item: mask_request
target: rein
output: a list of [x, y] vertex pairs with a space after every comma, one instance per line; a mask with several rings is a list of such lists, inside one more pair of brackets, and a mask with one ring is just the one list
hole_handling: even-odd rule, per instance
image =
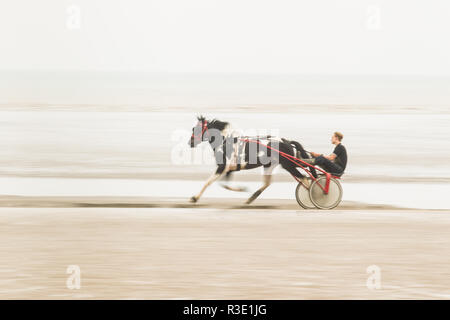
[[[310, 170], [306, 170], [307, 167], [313, 168], [318, 170], [326, 176], [326, 183], [325, 188], [319, 185], [327, 194], [328, 192], [329, 183], [331, 177], [340, 179], [332, 175], [324, 170], [320, 168], [310, 164], [296, 157], [281, 151], [281, 150], [272, 147], [266, 144], [261, 143], [259, 139], [255, 140], [249, 137], [242, 137], [237, 139], [246, 142], [251, 142], [256, 143], [263, 146], [276, 152], [286, 159], [290, 161], [307, 172], [311, 179], [316, 180]], [[208, 132], [207, 121], [202, 120], [202, 130], [200, 134], [196, 135], [192, 134], [192, 136], [195, 140], [195, 141], [199, 142], [203, 141], [204, 133]], [[297, 177], [293, 176], [295, 180], [300, 181]], [[270, 138], [270, 135], [265, 137]]]
[[[310, 177], [314, 180], [316, 180], [315, 178], [310, 171], [311, 170], [306, 170], [305, 165], [309, 167], [314, 168], [325, 174], [326, 178], [326, 183], [325, 188], [318, 184], [325, 193], [328, 193], [329, 182], [331, 177], [335, 178], [339, 178], [334, 176], [333, 176], [328, 172], [325, 171], [318, 167], [316, 167], [300, 159], [279, 150], [268, 145], [262, 143], [258, 140], [246, 139], [239, 139], [248, 142], [253, 142], [264, 146], [272, 150], [277, 152], [286, 159], [287, 159], [303, 169], [303, 170], [307, 172]], [[300, 182], [298, 178], [294, 176], [293, 176], [296, 180]]]

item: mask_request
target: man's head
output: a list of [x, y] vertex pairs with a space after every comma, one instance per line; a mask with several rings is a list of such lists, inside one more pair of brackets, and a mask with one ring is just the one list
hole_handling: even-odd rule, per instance
[[334, 132], [331, 138], [331, 143], [335, 145], [340, 144], [343, 138], [343, 134], [340, 132]]

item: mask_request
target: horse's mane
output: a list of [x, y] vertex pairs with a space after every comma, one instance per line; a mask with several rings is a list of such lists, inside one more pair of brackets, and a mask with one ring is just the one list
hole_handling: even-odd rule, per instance
[[225, 129], [225, 127], [230, 123], [222, 121], [215, 119], [214, 119], [208, 122], [208, 128], [211, 129], [213, 128], [218, 130], [221, 131]]
[[[207, 124], [208, 129], [216, 129], [220, 131], [224, 130], [227, 125], [229, 125], [229, 123], [227, 122], [221, 121], [217, 119], [213, 119], [209, 121], [208, 122], [208, 126]], [[204, 116], [200, 116], [196, 118], [200, 121], [202, 121], [206, 120]]]

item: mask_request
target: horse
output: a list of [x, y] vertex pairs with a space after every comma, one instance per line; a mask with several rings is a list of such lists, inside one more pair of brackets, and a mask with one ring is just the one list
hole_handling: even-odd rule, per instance
[[[216, 170], [208, 179], [198, 194], [191, 197], [190, 201], [194, 203], [198, 201], [204, 192], [209, 186], [220, 178], [224, 178], [228, 181], [233, 172], [263, 167], [264, 172], [263, 185], [250, 196], [245, 204], [251, 204], [271, 183], [273, 169], [279, 165], [293, 176], [305, 181], [306, 178], [296, 169], [299, 166], [285, 156], [280, 156], [280, 152], [299, 158], [300, 157], [306, 159], [311, 157], [304, 149], [301, 144], [296, 141], [291, 141], [283, 138], [279, 139], [270, 136], [262, 137], [243, 137], [237, 136], [237, 132], [231, 131], [229, 123], [215, 119], [209, 120], [202, 116], [197, 117], [198, 122], [192, 129], [192, 134], [188, 143], [192, 149], [206, 140], [211, 145], [216, 161], [217, 166]], [[234, 191], [246, 191], [242, 188], [234, 188], [227, 185], [221, 185], [226, 189]], [[314, 168], [310, 171], [315, 175]], [[265, 144], [260, 141], [267, 141]]]

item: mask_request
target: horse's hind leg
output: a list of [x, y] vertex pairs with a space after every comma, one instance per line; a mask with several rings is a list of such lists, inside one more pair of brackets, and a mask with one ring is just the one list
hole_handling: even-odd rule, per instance
[[264, 167], [263, 186], [260, 188], [255, 192], [253, 194], [246, 202], [246, 204], [250, 204], [271, 184], [272, 172], [274, 168], [277, 165], [272, 165], [268, 167]]

